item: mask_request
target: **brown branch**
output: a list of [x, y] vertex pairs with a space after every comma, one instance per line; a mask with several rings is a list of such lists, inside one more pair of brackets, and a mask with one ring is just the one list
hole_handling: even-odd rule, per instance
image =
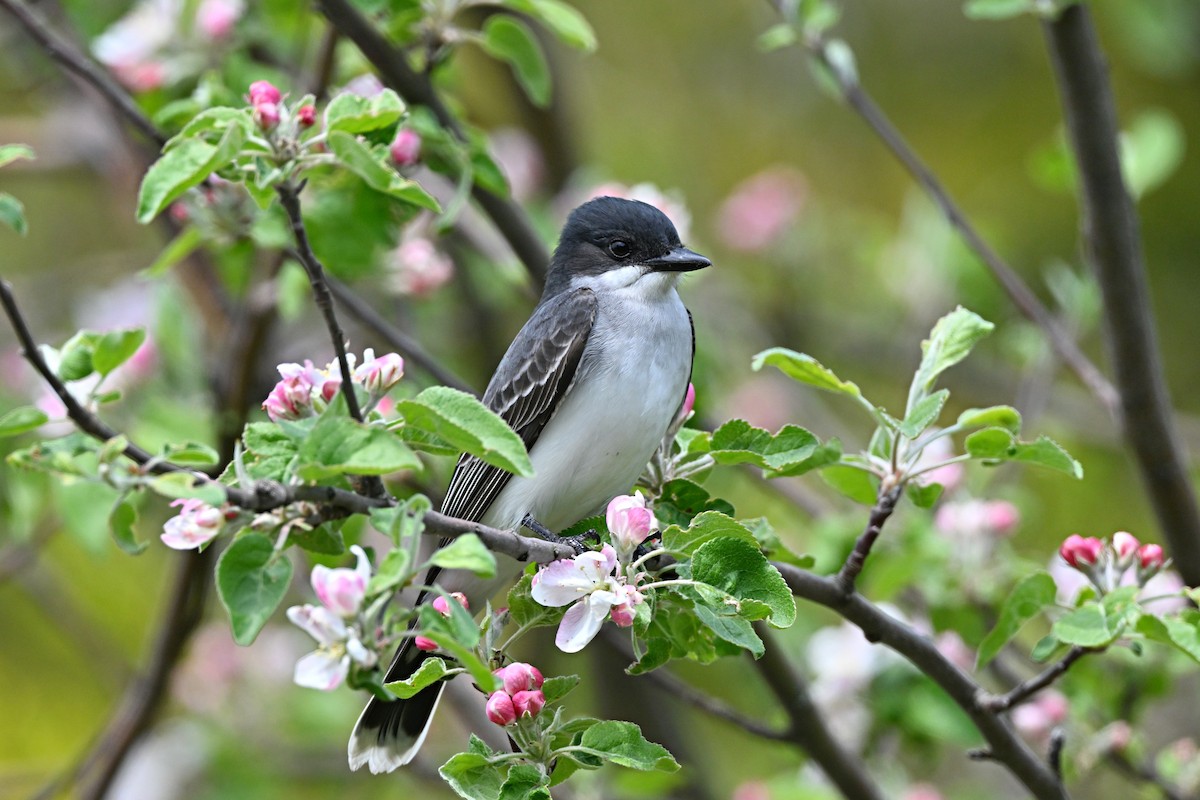
[[1134, 454], [1158, 521], [1186, 584], [1200, 585], [1200, 514], [1176, 427], [1157, 342], [1136, 210], [1123, 179], [1118, 149], [1118, 125], [1107, 67], [1087, 5], [1074, 3], [1043, 25], [1064, 110], [1066, 125], [1080, 180], [1081, 218], [1085, 251], [1096, 272], [1106, 312], [1103, 316], [1105, 336], [1119, 391], [1124, 435]]
[[885, 797], [858, 757], [847, 750], [834, 738], [809, 693], [806, 681], [788, 660], [763, 623], [755, 622], [755, 629], [766, 645], [764, 655], [753, 663], [789, 718], [787, 738], [808, 754], [845, 797], [854, 800], [881, 799]]
[[978, 702], [981, 707], [994, 712], [1005, 711], [1029, 699], [1032, 695], [1051, 684], [1065, 673], [1077, 661], [1085, 655], [1095, 651], [1075, 645], [1059, 660], [1034, 677], [1020, 683], [1008, 692], [1001, 695], [993, 695], [981, 693]]
[[161, 147], [167, 140], [150, 119], [143, 114], [129, 94], [119, 86], [106, 69], [99, 67], [85, 56], [65, 38], [53, 31], [39, 13], [20, 0], [0, 0], [0, 6], [11, 14], [52, 59], [96, 90], [145, 137]]
[[[442, 126], [466, 143], [466, 136], [462, 126], [438, 95], [427, 76], [419, 74], [410, 67], [401, 51], [395, 47], [347, 0], [317, 0], [317, 8], [343, 36], [354, 42], [364, 56], [375, 68], [384, 82], [400, 94], [407, 102], [429, 108]], [[476, 183], [472, 188], [472, 197], [488, 216], [530, 274], [540, 282], [544, 280], [549, 260], [547, 249], [525, 213], [511, 198], [495, 195]]]
[[848, 75], [830, 62], [825, 41], [818, 37], [809, 37], [804, 40], [805, 49], [823, 65], [836, 82], [845, 101], [867, 124], [882, 142], [928, 194], [948, 221], [989, 270], [1021, 314], [1038, 326], [1057, 355], [1077, 376], [1113, 417], [1117, 415], [1118, 395], [1112, 384], [1079, 348], [1075, 341], [1017, 273], [983, 238], [929, 167], [925, 164], [853, 75]]
[[919, 670], [940, 686], [968, 716], [987, 741], [989, 758], [1005, 765], [1037, 800], [1066, 800], [1067, 794], [1059, 778], [1013, 731], [1002, 717], [976, 703], [981, 687], [941, 654], [931, 640], [884, 612], [857, 593], [847, 596], [835, 578], [818, 576], [789, 564], [773, 562], [795, 595], [833, 610], [861, 629], [868, 640], [883, 644], [905, 657]]
[[848, 596], [854, 592], [856, 581], [864, 566], [873, 544], [882, 531], [882, 527], [891, 516], [903, 491], [903, 484], [897, 484], [885, 491], [881, 490], [875, 505], [871, 510], [866, 528], [857, 540], [854, 547], [836, 577], [837, 584], [843, 593]]

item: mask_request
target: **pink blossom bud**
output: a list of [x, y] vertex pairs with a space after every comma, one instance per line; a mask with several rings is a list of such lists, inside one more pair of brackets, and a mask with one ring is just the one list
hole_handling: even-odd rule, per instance
[[1125, 530], [1114, 533], [1111, 541], [1112, 549], [1116, 556], [1116, 562], [1118, 567], [1123, 570], [1133, 563], [1140, 545], [1139, 541]]
[[438, 649], [437, 643], [427, 637], [421, 636], [416, 636], [414, 639], [414, 646], [418, 649], [427, 652], [434, 651]]
[[684, 422], [691, 414], [694, 407], [696, 396], [696, 391], [693, 383], [689, 383], [685, 396], [684, 401], [679, 413], [679, 419]]
[[1083, 569], [1096, 563], [1103, 549], [1103, 542], [1094, 537], [1083, 537], [1077, 534], [1073, 534], [1066, 539], [1059, 550], [1060, 555], [1068, 564], [1077, 569]]
[[420, 135], [411, 129], [401, 128], [390, 146], [390, 151], [393, 162], [400, 167], [406, 167], [415, 164], [419, 159], [422, 142]]
[[1137, 550], [1137, 555], [1140, 566], [1144, 570], [1161, 568], [1165, 562], [1165, 557], [1163, 549], [1159, 544], [1147, 544], [1142, 546]]
[[208, 542], [220, 533], [225, 521], [225, 514], [220, 508], [214, 507], [197, 499], [176, 499], [170, 504], [174, 507], [181, 507], [178, 515], [167, 521], [161, 538], [164, 544], [173, 549], [184, 550], [197, 548]]
[[608, 505], [606, 512], [606, 521], [615, 546], [623, 552], [630, 552], [644, 541], [657, 526], [654, 516], [646, 507], [645, 498], [639, 493], [633, 496], [626, 495], [615, 497]]
[[[452, 612], [445, 596], [438, 595], [432, 602], [432, 607], [444, 616], [449, 617]], [[450, 596], [456, 600], [463, 608], [469, 610], [469, 605], [466, 596], [461, 592], [453, 592]]]
[[190, 213], [186, 205], [180, 202], [174, 202], [169, 207], [168, 212], [171, 219], [177, 223], [182, 224], [186, 223], [190, 217]]
[[314, 106], [309, 103], [298, 108], [296, 112], [296, 118], [299, 125], [305, 128], [311, 127], [315, 124], [316, 114], [316, 110]]
[[311, 582], [314, 590], [323, 606], [342, 617], [351, 617], [357, 614], [365, 597], [367, 584], [370, 578], [370, 565], [364, 550], [357, 545], [350, 547], [357, 559], [357, 565], [355, 569], [341, 568], [331, 569], [320, 564], [314, 567], [311, 574]]
[[500, 726], [507, 726], [516, 721], [517, 715], [512, 697], [504, 691], [500, 690], [490, 695], [486, 704], [486, 714], [489, 720]]
[[248, 92], [248, 97], [251, 105], [258, 106], [265, 104], [278, 104], [281, 99], [281, 93], [275, 86], [268, 81], [262, 80], [253, 82], [249, 87]]
[[271, 130], [278, 125], [280, 118], [279, 106], [275, 103], [269, 102], [254, 104], [253, 113], [256, 124], [263, 130], [267, 131]]
[[517, 692], [512, 697], [512, 704], [517, 716], [522, 717], [527, 716], [536, 717], [545, 705], [546, 701], [544, 694], [541, 690], [536, 689]]
[[515, 695], [519, 692], [537, 689], [541, 689], [544, 683], [544, 678], [542, 674], [536, 667], [524, 662], [514, 662], [506, 667], [494, 671], [495, 675], [503, 681], [504, 691], [511, 695]]
[[619, 627], [626, 628], [632, 626], [636, 616], [636, 612], [633, 604], [626, 602], [611, 607], [610, 612], [610, 617], [615, 624]]
[[354, 377], [373, 396], [382, 396], [400, 380], [404, 373], [404, 362], [402, 357], [394, 352], [366, 361], [355, 370]]

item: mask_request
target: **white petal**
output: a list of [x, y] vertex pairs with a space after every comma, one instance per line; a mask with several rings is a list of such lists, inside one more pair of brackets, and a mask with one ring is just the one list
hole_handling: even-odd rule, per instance
[[303, 656], [296, 664], [294, 674], [294, 682], [301, 686], [326, 691], [335, 689], [347, 677], [350, 660], [348, 656], [338, 657], [328, 651], [318, 650]]
[[351, 636], [346, 642], [346, 649], [351, 659], [362, 666], [368, 668], [373, 667], [377, 661], [377, 657], [375, 653], [367, 648], [357, 637]]
[[535, 575], [531, 591], [531, 595], [535, 601], [543, 605], [556, 607], [566, 605], [579, 599], [594, 590], [603, 581], [603, 576], [593, 575], [597, 570], [594, 560], [583, 560], [584, 556], [580, 556], [575, 559], [565, 559], [553, 562], [543, 568]]
[[572, 653], [579, 652], [593, 639], [600, 629], [611, 608], [611, 604], [604, 602], [589, 603], [590, 595], [588, 600], [580, 602], [568, 609], [561, 622], [556, 635], [555, 643], [562, 652]]
[[286, 613], [288, 619], [302, 629], [316, 640], [324, 647], [346, 639], [347, 634], [345, 626], [341, 619], [334, 615], [326, 608], [306, 604], [302, 606], [294, 606], [289, 608]]

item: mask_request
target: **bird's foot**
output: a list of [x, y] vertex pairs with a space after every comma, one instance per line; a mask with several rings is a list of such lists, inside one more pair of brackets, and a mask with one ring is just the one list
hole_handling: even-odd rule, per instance
[[594, 530], [588, 530], [578, 535], [565, 537], [559, 535], [550, 530], [527, 513], [522, 521], [522, 526], [528, 529], [544, 540], [557, 544], [561, 544], [571, 547], [577, 555], [581, 554], [591, 549], [591, 545], [599, 542], [599, 534]]

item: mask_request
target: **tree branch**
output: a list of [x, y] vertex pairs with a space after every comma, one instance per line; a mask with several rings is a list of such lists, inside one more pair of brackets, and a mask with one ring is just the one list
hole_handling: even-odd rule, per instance
[[850, 800], [882, 800], [884, 796], [858, 757], [848, 751], [834, 738], [809, 693], [806, 681], [787, 659], [763, 622], [756, 622], [753, 626], [766, 645], [764, 655], [753, 663], [789, 718], [787, 739], [809, 754], [834, 785]]
[[1002, 718], [977, 704], [980, 687], [940, 653], [930, 640], [884, 612], [857, 593], [847, 596], [835, 578], [821, 577], [785, 563], [773, 562], [795, 595], [832, 609], [861, 629], [869, 641], [881, 643], [898, 652], [943, 689], [971, 719], [987, 741], [989, 757], [1004, 764], [1038, 800], [1068, 800], [1065, 789], [1053, 771], [1012, 730]]
[[[1057, 355], [1076, 375], [1112, 416], [1117, 416], [1118, 396], [1112, 384], [1086, 356], [1058, 320], [1041, 302], [1019, 275], [983, 238], [933, 172], [921, 159], [853, 75], [847, 74], [830, 61], [825, 41], [817, 36], [804, 40], [805, 49], [824, 66], [836, 82], [845, 101], [865, 122], [932, 199], [948, 222], [983, 262], [1021, 314], [1038, 326]], [[778, 9], [781, 4], [778, 0], [771, 0]]]
[[10, 13], [41, 46], [48, 56], [96, 90], [145, 137], [161, 148], [167, 140], [150, 119], [143, 114], [129, 94], [117, 84], [106, 69], [99, 67], [85, 56], [66, 39], [52, 30], [39, 13], [20, 0], [0, 0], [0, 6]]
[[885, 491], [881, 491], [875, 505], [871, 510], [866, 528], [857, 540], [854, 547], [836, 577], [837, 584], [843, 593], [848, 596], [854, 593], [856, 581], [864, 566], [873, 544], [882, 531], [882, 527], [892, 514], [903, 490], [903, 484], [898, 484]]
[[981, 707], [996, 712], [1005, 711], [1029, 699], [1032, 695], [1051, 684], [1061, 676], [1079, 659], [1093, 651], [1079, 646], [1074, 646], [1058, 661], [1035, 676], [1022, 682], [1006, 693], [999, 695], [981, 694], [978, 702]]
[[1095, 269], [1106, 311], [1103, 317], [1105, 336], [1119, 391], [1123, 431], [1139, 466], [1142, 479], [1182, 577], [1188, 585], [1200, 585], [1200, 516], [1175, 422], [1157, 344], [1136, 209], [1123, 180], [1118, 149], [1118, 125], [1107, 69], [1087, 5], [1071, 4], [1056, 18], [1043, 22], [1080, 181], [1082, 230], [1086, 254]]
[[[408, 64], [403, 53], [392, 45], [348, 0], [317, 0], [317, 7], [342, 35], [354, 42], [367, 60], [372, 63], [384, 82], [410, 103], [428, 108], [443, 126], [461, 141], [467, 142], [463, 127], [442, 101], [428, 77], [415, 72]], [[547, 249], [525, 213], [511, 198], [493, 194], [476, 183], [471, 190], [473, 198], [488, 216], [530, 274], [540, 282], [544, 281], [549, 259]]]

